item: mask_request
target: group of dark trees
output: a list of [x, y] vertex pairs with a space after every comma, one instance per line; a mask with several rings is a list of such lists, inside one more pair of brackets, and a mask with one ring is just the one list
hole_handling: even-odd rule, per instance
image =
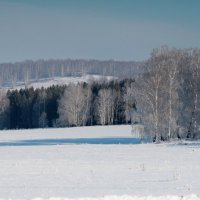
[[14, 129], [33, 128], [56, 127], [74, 126], [93, 125], [97, 125], [122, 124], [130, 122], [130, 117], [127, 116], [126, 109], [130, 107], [134, 108], [135, 104], [133, 100], [131, 105], [125, 98], [127, 86], [131, 84], [134, 81], [127, 79], [119, 82], [115, 81], [89, 84], [85, 83], [73, 84], [62, 86], [53, 86], [46, 88], [37, 89], [31, 88], [9, 91], [6, 93], [2, 92], [1, 99], [2, 110], [0, 112], [1, 118], [0, 125], [1, 129]]
[[[186, 138], [195, 139], [200, 138], [200, 49], [169, 49], [167, 46], [162, 48], [153, 50], [149, 59], [141, 65], [139, 70], [135, 70], [135, 74], [130, 78], [114, 80], [110, 82], [100, 82], [72, 84], [64, 86], [53, 86], [46, 89], [32, 89], [34, 88], [7, 91], [7, 94], [1, 90], [0, 95], [0, 124], [1, 128], [12, 128], [10, 129], [23, 128], [54, 127], [96, 125], [101, 125], [135, 123], [140, 123], [144, 125], [146, 135], [153, 140], [158, 142], [161, 140], [168, 140], [176, 138]], [[109, 61], [115, 65], [109, 65], [105, 70], [115, 69], [117, 63]], [[118, 72], [122, 71], [128, 67], [120, 66]]]

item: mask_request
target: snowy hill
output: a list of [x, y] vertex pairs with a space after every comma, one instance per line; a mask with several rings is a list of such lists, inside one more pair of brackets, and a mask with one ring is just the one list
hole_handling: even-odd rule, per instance
[[[108, 76], [92, 75], [84, 75], [86, 76], [74, 77], [56, 77], [51, 79], [49, 78], [39, 79], [38, 81], [34, 80], [30, 80], [28, 84], [29, 89], [31, 87], [35, 88], [40, 88], [42, 87], [47, 88], [54, 85], [58, 85], [62, 86], [63, 85], [67, 85], [71, 83], [75, 84], [79, 83], [83, 83], [84, 82], [89, 83], [95, 81], [101, 82], [102, 81], [106, 81], [116, 80], [117, 78], [112, 76]], [[23, 82], [17, 82], [15, 87], [14, 88], [10, 85], [4, 86], [4, 88], [9, 89], [24, 89], [25, 87], [25, 83]]]
[[[200, 167], [199, 163], [200, 147], [200, 142], [191, 143], [151, 144], [134, 144], [134, 142], [119, 144], [124, 139], [131, 141], [136, 141], [131, 135], [131, 126], [122, 126], [88, 127], [72, 128], [50, 129], [20, 130], [0, 131], [0, 199], [32, 199], [36, 198], [38, 200], [49, 199], [61, 200], [73, 198], [75, 200], [134, 200], [163, 200], [168, 199], [183, 200], [198, 200], [200, 193]], [[106, 143], [111, 137], [115, 142]], [[92, 139], [97, 139], [97, 142], [87, 142]], [[83, 139], [82, 141], [76, 139]]]

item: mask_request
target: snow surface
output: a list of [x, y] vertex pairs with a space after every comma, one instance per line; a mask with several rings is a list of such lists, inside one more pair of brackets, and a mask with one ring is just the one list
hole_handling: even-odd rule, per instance
[[138, 144], [138, 140], [131, 137], [131, 126], [123, 126], [105, 126], [51, 129], [17, 130], [0, 131], [0, 199], [35, 199], [39, 200], [46, 199], [56, 200], [65, 199], [69, 200], [73, 199], [80, 200], [127, 200], [182, 199], [200, 199], [200, 157], [200, 142], [190, 142], [163, 144]]
[[[30, 81], [30, 82], [28, 85], [29, 88], [32, 87], [36, 89], [37, 88], [43, 88], [41, 87], [47, 88], [54, 85], [58, 85], [62, 86], [63, 85], [67, 85], [71, 83], [75, 84], [83, 82], [90, 83], [88, 82], [99, 81], [110, 81], [114, 79], [118, 79], [116, 77], [110, 76], [92, 75], [83, 75], [85, 76], [75, 77], [55, 77], [51, 79], [50, 78], [42, 79], [38, 80], [38, 82], [35, 80]], [[24, 89], [25, 87], [25, 86], [24, 82], [18, 82], [15, 88], [8, 87], [7, 89]]]
[[[107, 196], [100, 198], [80, 198], [76, 199], [64, 198], [58, 198], [54, 197], [49, 199], [50, 200], [199, 200], [200, 198], [196, 195], [191, 195], [183, 197], [184, 196], [163, 196], [155, 197], [149, 196], [145, 197], [131, 196], [124, 195], [122, 196]], [[33, 200], [44, 200], [41, 198], [36, 198]]]

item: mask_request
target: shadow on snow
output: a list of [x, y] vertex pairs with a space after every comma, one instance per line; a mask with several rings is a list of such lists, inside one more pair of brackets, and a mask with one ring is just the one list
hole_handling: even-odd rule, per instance
[[80, 138], [68, 139], [65, 138], [61, 139], [43, 139], [23, 140], [19, 140], [8, 142], [0, 142], [0, 147], [5, 146], [34, 146], [51, 145], [55, 145], [74, 144], [137, 144], [141, 143], [141, 139], [135, 138]]

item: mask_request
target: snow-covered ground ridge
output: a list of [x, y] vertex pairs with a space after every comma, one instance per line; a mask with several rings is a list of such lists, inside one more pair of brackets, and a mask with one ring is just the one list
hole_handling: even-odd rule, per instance
[[[117, 77], [110, 76], [92, 75], [82, 75], [84, 76], [76, 77], [59, 77], [49, 78], [39, 79], [38, 81], [34, 80], [30, 80], [28, 84], [28, 88], [32, 87], [36, 89], [39, 88], [43, 88], [41, 87], [47, 88], [54, 85], [60, 85], [58, 86], [73, 84], [82, 83], [84, 82], [89, 83], [95, 81], [101, 82], [102, 81], [109, 81], [117, 79]], [[25, 86], [24, 82], [17, 82], [15, 87], [13, 88], [9, 85], [10, 86], [4, 86], [5, 89], [23, 89], [25, 88]]]
[[185, 196], [160, 196], [156, 197], [152, 196], [141, 197], [135, 196], [130, 196], [126, 195], [120, 196], [106, 196], [99, 198], [68, 198], [64, 198], [52, 197], [48, 199], [39, 198], [35, 198], [32, 200], [200, 200], [200, 197], [196, 195], [192, 194], [193, 195]]

